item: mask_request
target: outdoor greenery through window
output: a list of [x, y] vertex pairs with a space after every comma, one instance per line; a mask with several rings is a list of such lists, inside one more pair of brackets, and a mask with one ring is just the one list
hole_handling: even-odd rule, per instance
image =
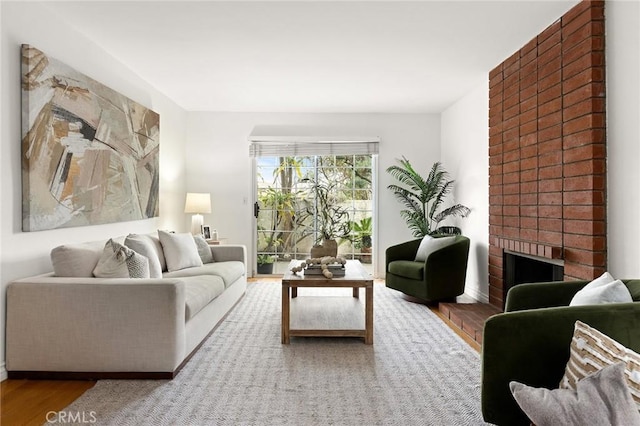
[[[270, 157], [260, 157], [256, 158], [257, 194], [259, 210], [257, 221], [257, 245], [258, 273], [282, 273], [291, 259], [308, 259], [313, 245], [322, 244], [324, 240], [337, 240], [338, 254], [348, 259], [358, 259], [364, 263], [371, 263], [372, 239], [372, 155], [343, 155], [338, 156]], [[285, 265], [271, 272], [259, 266], [268, 264]]]

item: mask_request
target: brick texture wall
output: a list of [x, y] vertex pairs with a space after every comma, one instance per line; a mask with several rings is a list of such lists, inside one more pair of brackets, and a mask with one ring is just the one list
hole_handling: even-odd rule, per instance
[[563, 259], [565, 279], [591, 279], [603, 273], [606, 266], [606, 183], [604, 1], [582, 1], [563, 16], [490, 72], [489, 209], [490, 216], [489, 285], [490, 304], [503, 308], [503, 253], [505, 249], [552, 259]]

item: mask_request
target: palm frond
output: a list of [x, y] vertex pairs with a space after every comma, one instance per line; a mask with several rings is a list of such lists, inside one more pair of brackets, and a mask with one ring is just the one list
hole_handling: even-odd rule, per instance
[[444, 184], [439, 185], [439, 191], [435, 195], [429, 211], [429, 217], [432, 218], [434, 217], [437, 211], [447, 195], [449, 194], [452, 188], [454, 181], [453, 180], [442, 183]]
[[406, 210], [402, 210], [400, 213], [401, 217], [404, 219], [412, 233], [413, 236], [417, 238], [423, 237], [429, 233], [428, 229], [427, 224], [421, 216], [417, 214], [413, 211]]
[[407, 209], [414, 211], [418, 214], [424, 218], [425, 216], [425, 212], [423, 208], [423, 205], [414, 199], [411, 192], [401, 188], [396, 192], [394, 193], [395, 197], [404, 204]]
[[414, 193], [416, 198], [420, 199], [422, 201], [429, 192], [429, 183], [415, 170], [407, 159], [403, 157], [403, 159], [399, 161], [402, 166], [391, 166], [387, 168], [387, 172], [393, 177], [401, 183], [408, 186]]
[[409, 197], [404, 197], [402, 193], [399, 192], [395, 194], [397, 199], [402, 203], [403, 203], [406, 209], [415, 212], [418, 216], [422, 217], [422, 220], [426, 220], [426, 215], [421, 204]]
[[443, 235], [461, 235], [462, 232], [460, 228], [455, 226], [443, 226], [434, 230], [431, 234], [432, 235], [436, 234]]
[[470, 214], [471, 210], [467, 207], [460, 204], [456, 204], [443, 210], [433, 217], [433, 219], [436, 223], [436, 225], [443, 220], [449, 216], [454, 217], [466, 217]]

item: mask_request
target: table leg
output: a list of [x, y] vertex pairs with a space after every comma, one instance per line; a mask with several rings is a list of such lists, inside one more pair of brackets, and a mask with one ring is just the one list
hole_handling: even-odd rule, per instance
[[290, 338], [289, 339], [290, 321], [290, 308], [289, 287], [283, 284], [282, 289], [282, 313], [281, 336], [281, 344], [289, 344]]
[[359, 287], [353, 287], [353, 297], [355, 298], [359, 298]]
[[291, 298], [295, 298], [297, 297], [297, 293], [298, 287], [291, 287]]
[[368, 286], [365, 290], [365, 344], [373, 345], [373, 297], [374, 291], [373, 286]]

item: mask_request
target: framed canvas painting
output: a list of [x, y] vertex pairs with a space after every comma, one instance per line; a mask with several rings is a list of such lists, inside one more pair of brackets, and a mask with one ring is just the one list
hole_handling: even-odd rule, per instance
[[158, 216], [159, 172], [159, 114], [109, 88], [29, 45], [21, 45], [22, 133], [22, 214], [23, 232], [145, 219]]

